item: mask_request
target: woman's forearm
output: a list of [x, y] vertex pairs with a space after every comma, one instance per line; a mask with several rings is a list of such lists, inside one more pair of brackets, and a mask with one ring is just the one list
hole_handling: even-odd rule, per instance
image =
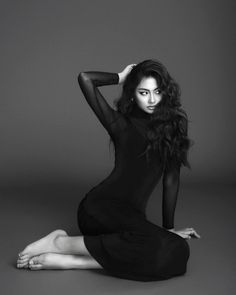
[[120, 72], [119, 74], [118, 72], [119, 80], [118, 84], [122, 84], [124, 81], [126, 77], [126, 75], [122, 72]]
[[80, 84], [84, 82], [82, 81], [91, 81], [91, 82], [95, 87], [100, 86], [109, 85], [118, 84], [119, 80], [119, 76], [118, 73], [110, 72], [92, 71], [87, 71], [83, 72], [80, 72], [78, 79], [78, 80]]
[[177, 202], [178, 190], [179, 185], [177, 184], [173, 186], [168, 188], [163, 188], [163, 195], [162, 206], [163, 226], [167, 229], [173, 229], [174, 227], [174, 218], [176, 206]]
[[111, 136], [113, 136], [113, 131], [111, 125], [117, 118], [118, 114], [109, 104], [103, 95], [98, 88], [98, 86], [118, 84], [119, 78], [117, 73], [104, 72], [96, 71], [87, 71], [85, 72], [80, 72], [78, 78], [78, 82], [86, 100], [91, 108], [94, 112], [102, 124]]
[[163, 178], [163, 191], [162, 206], [162, 210], [163, 226], [167, 229], [174, 229], [174, 218], [177, 201], [178, 194], [179, 190], [180, 176], [180, 171], [178, 167], [174, 168], [173, 166], [171, 170], [165, 171]]

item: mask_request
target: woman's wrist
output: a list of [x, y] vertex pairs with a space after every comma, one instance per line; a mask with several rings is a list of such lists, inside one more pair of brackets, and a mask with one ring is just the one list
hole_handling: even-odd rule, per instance
[[171, 232], [175, 231], [175, 228], [170, 228], [172, 229], [166, 229], [169, 231], [173, 231]]
[[124, 76], [122, 72], [120, 72], [119, 74], [118, 72], [119, 79], [118, 84], [122, 84], [124, 80]]

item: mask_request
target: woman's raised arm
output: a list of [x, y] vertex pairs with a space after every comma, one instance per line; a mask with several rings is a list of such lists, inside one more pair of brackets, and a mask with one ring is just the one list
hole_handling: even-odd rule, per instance
[[88, 103], [102, 124], [112, 137], [114, 129], [113, 131], [111, 125], [119, 116], [118, 112], [113, 109], [108, 103], [97, 87], [100, 86], [118, 84], [119, 82], [119, 77], [118, 73], [114, 73], [94, 71], [87, 71], [85, 72], [80, 72], [78, 79], [79, 84], [82, 91]]

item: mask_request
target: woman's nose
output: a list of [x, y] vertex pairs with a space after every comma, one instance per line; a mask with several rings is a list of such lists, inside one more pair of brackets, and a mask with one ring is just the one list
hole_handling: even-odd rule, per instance
[[154, 94], [152, 93], [150, 93], [149, 99], [149, 103], [152, 103], [152, 105], [155, 101]]

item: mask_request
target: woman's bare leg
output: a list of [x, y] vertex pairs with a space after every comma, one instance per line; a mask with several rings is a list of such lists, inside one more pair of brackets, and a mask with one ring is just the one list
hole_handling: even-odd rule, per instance
[[[81, 269], [102, 268], [102, 267], [93, 257], [89, 256], [72, 255], [68, 255], [53, 253], [45, 253], [34, 257], [30, 259], [27, 267], [32, 270], [51, 269]], [[17, 264], [18, 269], [23, 267], [19, 264]]]
[[20, 254], [19, 252], [17, 263], [23, 267], [28, 264], [29, 260], [33, 257], [45, 253], [71, 254], [82, 255], [86, 255], [91, 256], [86, 247], [84, 243], [83, 236], [69, 237], [65, 231], [61, 230], [56, 230], [39, 240], [33, 243], [28, 245]]

